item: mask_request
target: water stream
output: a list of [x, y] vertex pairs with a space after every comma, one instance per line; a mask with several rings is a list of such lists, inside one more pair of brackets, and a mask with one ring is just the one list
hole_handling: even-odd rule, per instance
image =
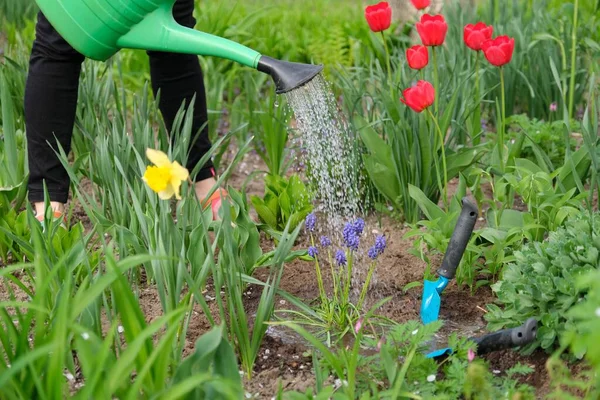
[[315, 191], [316, 210], [326, 215], [329, 226], [340, 233], [342, 224], [351, 218], [358, 216], [361, 210], [358, 192], [359, 175], [356, 169], [358, 154], [352, 150], [357, 137], [347, 123], [342, 112], [338, 108], [333, 94], [327, 81], [319, 74], [308, 83], [286, 94], [287, 102], [294, 113], [299, 133], [296, 145], [302, 149], [302, 160], [307, 168], [307, 178]]

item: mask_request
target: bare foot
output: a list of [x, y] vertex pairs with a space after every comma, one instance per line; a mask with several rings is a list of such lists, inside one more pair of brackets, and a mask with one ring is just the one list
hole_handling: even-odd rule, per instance
[[195, 185], [195, 192], [198, 199], [202, 202], [205, 200], [208, 194], [211, 190], [216, 184], [217, 183], [215, 179], [211, 177], [204, 180], [196, 182]]
[[[65, 206], [63, 203], [55, 202], [50, 202], [50, 206], [53, 212], [60, 212], [58, 213], [64, 214], [64, 210]], [[45, 214], [45, 203], [43, 202], [35, 202], [34, 205], [35, 211], [37, 216], [40, 216]]]
[[211, 196], [214, 199], [209, 203], [207, 203], [207, 196], [217, 183], [215, 179], [211, 177], [201, 181], [195, 183], [195, 192], [198, 199], [203, 207], [211, 207], [213, 214], [213, 220], [219, 219], [218, 215], [221, 205], [221, 198], [217, 196], [220, 192], [221, 196], [225, 194], [223, 190], [219, 188], [215, 190]]

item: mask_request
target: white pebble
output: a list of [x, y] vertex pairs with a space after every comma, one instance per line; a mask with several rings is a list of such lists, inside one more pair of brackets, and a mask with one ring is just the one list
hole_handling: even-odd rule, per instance
[[70, 373], [68, 373], [64, 375], [69, 381], [73, 381], [75, 379], [73, 375]]
[[119, 325], [117, 329], [118, 333], [123, 333], [124, 331], [124, 327]]
[[427, 381], [430, 382], [434, 382], [436, 380], [436, 376], [434, 374], [430, 374], [432, 375], [427, 376]]
[[81, 334], [81, 336], [84, 340], [88, 340], [89, 338], [89, 334], [86, 332], [85, 332]]
[[500, 374], [501, 371], [499, 370], [493, 370], [492, 372], [495, 374]]
[[412, 335], [416, 335], [418, 333], [418, 329], [417, 329], [413, 331], [412, 330]]

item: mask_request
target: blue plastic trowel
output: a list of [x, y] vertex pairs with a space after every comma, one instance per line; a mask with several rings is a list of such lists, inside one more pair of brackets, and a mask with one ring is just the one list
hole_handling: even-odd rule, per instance
[[449, 242], [441, 267], [437, 271], [439, 278], [435, 281], [425, 280], [421, 306], [421, 320], [425, 325], [438, 319], [441, 303], [441, 299], [440, 295], [447, 286], [450, 280], [454, 278], [455, 274], [471, 236], [477, 219], [478, 213], [477, 207], [470, 202], [466, 196], [462, 200], [462, 209]]

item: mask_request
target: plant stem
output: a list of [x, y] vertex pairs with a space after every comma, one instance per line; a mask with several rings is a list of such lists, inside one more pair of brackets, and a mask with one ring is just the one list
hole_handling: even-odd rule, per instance
[[439, 105], [438, 100], [440, 96], [439, 91], [439, 81], [438, 66], [437, 59], [436, 46], [432, 46], [432, 51], [434, 67], [433, 71], [434, 75], [434, 85], [435, 93], [436, 93], [434, 102], [435, 112], [437, 116], [439, 109]]
[[574, 7], [573, 29], [572, 34], [571, 64], [571, 71], [569, 93], [569, 119], [571, 119], [573, 115], [574, 98], [576, 67], [576, 49], [577, 33], [578, 11], [578, 5], [579, 1], [575, 0]]
[[360, 312], [363, 303], [366, 296], [367, 291], [376, 265], [376, 261], [373, 261], [369, 270], [368, 273], [366, 280], [362, 289], [361, 292], [357, 306], [358, 311]]
[[477, 51], [476, 55], [475, 66], [475, 85], [476, 95], [476, 99], [479, 97], [480, 93], [480, 88], [479, 90], [480, 84], [479, 69], [480, 55], [480, 51]]
[[425, 80], [424, 71], [422, 68], [419, 72], [420, 76], [420, 78], [421, 80]]
[[345, 286], [343, 303], [346, 307], [349, 303], [349, 297], [352, 275], [353, 254], [354, 253], [350, 252], [347, 257], [347, 272]]
[[477, 108], [475, 112], [472, 131], [473, 135], [475, 135], [472, 139], [473, 145], [479, 145], [481, 136], [478, 134], [482, 131], [481, 124], [481, 104], [479, 100], [480, 92], [480, 80], [479, 71], [480, 55], [480, 51], [476, 51], [475, 70], [475, 103], [478, 104]]
[[[318, 259], [318, 257], [316, 254], [315, 261], [316, 269], [317, 281], [319, 289], [321, 300], [322, 307], [323, 305], [324, 307], [327, 303], [327, 299], [324, 288], [322, 276], [320, 267]], [[315, 248], [313, 235], [311, 233], [310, 237], [312, 246]]]
[[385, 35], [383, 31], [381, 31], [381, 34], [386, 54], [386, 59], [388, 75], [388, 84], [390, 84], [392, 97], [393, 97], [393, 89], [394, 85], [392, 80], [391, 59]]
[[501, 121], [498, 138], [498, 147], [500, 163], [500, 171], [504, 174], [504, 162], [503, 155], [505, 128], [505, 120], [506, 116], [505, 107], [505, 91], [504, 72], [504, 68], [500, 66], [501, 93], [501, 109], [502, 113], [501, 117]]
[[[448, 181], [447, 172], [445, 149], [444, 136], [436, 118], [433, 114], [429, 108], [427, 110], [434, 123], [441, 143], [442, 160], [442, 164], [444, 179], [443, 190], [441, 187], [439, 191], [443, 191], [443, 195], [444, 205], [447, 211], [448, 208], [447, 197], [447, 185]], [[436, 151], [437, 153], [437, 148]]]

